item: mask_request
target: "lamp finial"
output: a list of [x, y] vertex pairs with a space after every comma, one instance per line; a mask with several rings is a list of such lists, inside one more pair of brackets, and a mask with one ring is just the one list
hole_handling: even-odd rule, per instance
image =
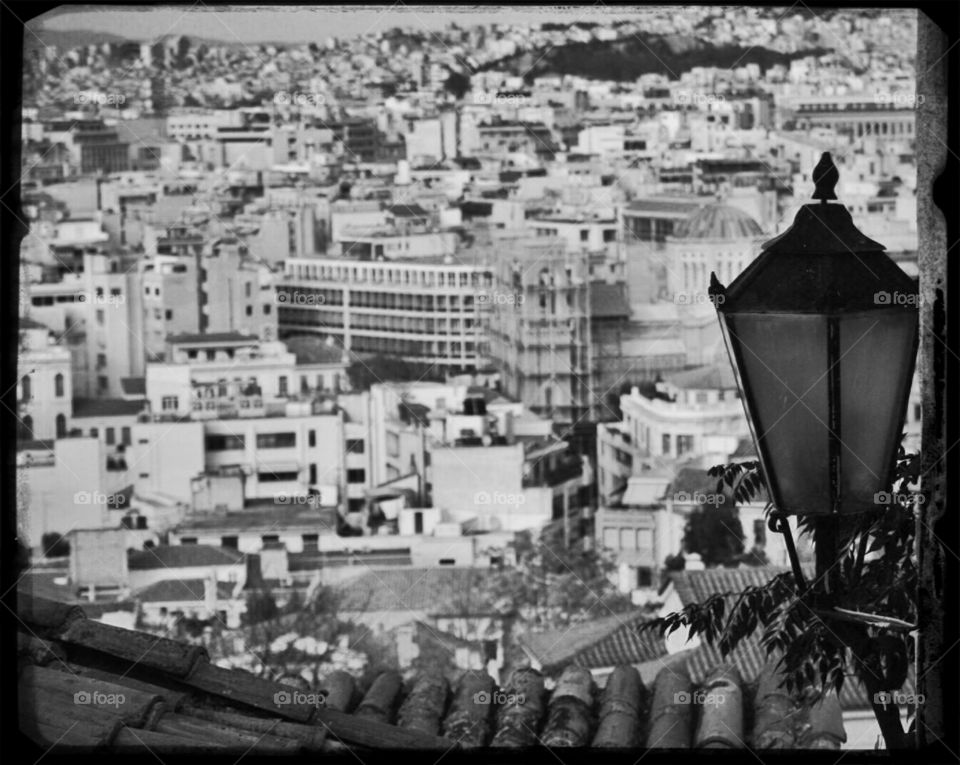
[[829, 200], [837, 200], [834, 189], [839, 179], [839, 172], [832, 160], [830, 152], [824, 152], [812, 173], [812, 178], [815, 184], [815, 190], [811, 198], [821, 200], [822, 204]]

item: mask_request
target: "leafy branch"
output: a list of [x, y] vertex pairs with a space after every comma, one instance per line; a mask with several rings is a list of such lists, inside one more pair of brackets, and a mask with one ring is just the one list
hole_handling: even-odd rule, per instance
[[[889, 749], [906, 744], [896, 705], [877, 702], [878, 694], [899, 690], [905, 683], [914, 648], [907, 626], [916, 623], [915, 591], [918, 579], [914, 547], [917, 495], [908, 489], [919, 481], [919, 456], [899, 448], [889, 504], [878, 512], [841, 517], [837, 541], [840, 590], [829, 601], [820, 580], [801, 590], [792, 572], [778, 574], [765, 584], [750, 587], [739, 593], [722, 593], [652, 621], [638, 625], [637, 630], [659, 629], [663, 636], [685, 627], [690, 638], [696, 636], [717, 647], [725, 657], [760, 629], [759, 642], [768, 657], [778, 656], [787, 691], [801, 693], [812, 703], [832, 689], [839, 694], [847, 677], [854, 674], [866, 687]], [[714, 466], [707, 473], [717, 479], [717, 492], [732, 491], [737, 503], [751, 502], [765, 487], [761, 465], [756, 461]], [[817, 544], [816, 517], [799, 517], [797, 527]], [[846, 609], [841, 616], [823, 608], [824, 603]], [[870, 620], [858, 618], [857, 614], [874, 616]]]

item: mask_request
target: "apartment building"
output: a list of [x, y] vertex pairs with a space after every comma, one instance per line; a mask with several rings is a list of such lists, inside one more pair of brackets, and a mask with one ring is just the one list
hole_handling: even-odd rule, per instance
[[368, 261], [350, 258], [292, 259], [286, 263], [284, 273], [277, 276], [280, 330], [283, 334], [308, 333], [333, 340], [347, 352], [362, 355], [391, 355], [439, 374], [456, 374], [485, 366], [484, 305], [477, 294], [493, 285], [486, 252], [465, 252], [452, 257]]
[[72, 387], [71, 355], [69, 350], [56, 342], [49, 328], [29, 318], [22, 318], [19, 323], [20, 339], [18, 366], [21, 374], [17, 381], [17, 407], [18, 431], [17, 436], [19, 440], [49, 440], [66, 436], [71, 413]]

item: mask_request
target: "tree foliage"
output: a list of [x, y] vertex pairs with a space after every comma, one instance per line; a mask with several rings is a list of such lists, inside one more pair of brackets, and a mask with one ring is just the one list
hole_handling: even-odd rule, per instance
[[[914, 543], [917, 514], [917, 494], [907, 490], [919, 480], [919, 456], [899, 449], [890, 502], [882, 511], [842, 517], [837, 534], [839, 589], [829, 594], [822, 580], [816, 579], [800, 587], [792, 572], [780, 574], [761, 586], [747, 588], [741, 593], [723, 593], [641, 626], [637, 629], [659, 628], [664, 635], [684, 626], [726, 654], [759, 629], [761, 645], [769, 656], [779, 655], [788, 691], [805, 693], [811, 701], [832, 689], [839, 692], [848, 676], [856, 675], [874, 700], [877, 694], [901, 690], [913, 657], [914, 642], [910, 634], [917, 618], [914, 594], [918, 579]], [[750, 501], [764, 485], [760, 465], [754, 462], [717, 466], [708, 472], [718, 479], [718, 492], [726, 486], [740, 502]], [[897, 706], [874, 701], [874, 710], [889, 749], [906, 744]], [[816, 548], [818, 529], [815, 519], [806, 515], [797, 520], [801, 533], [810, 534]], [[852, 611], [884, 618], [871, 620], [848, 614]], [[831, 610], [842, 606], [844, 613]]]
[[628, 597], [618, 592], [612, 582], [615, 565], [611, 557], [605, 553], [589, 549], [580, 544], [566, 546], [560, 528], [548, 527], [539, 539], [534, 539], [530, 532], [518, 532], [515, 543], [517, 565], [497, 572], [487, 580], [488, 594], [499, 606], [501, 611], [517, 614], [529, 627], [554, 628], [590, 618], [598, 618], [630, 609], [632, 605]]
[[744, 551], [744, 535], [736, 506], [731, 502], [723, 502], [716, 506], [703, 504], [690, 513], [685, 529], [684, 544], [688, 552], [698, 552], [706, 566], [731, 565], [738, 562]]

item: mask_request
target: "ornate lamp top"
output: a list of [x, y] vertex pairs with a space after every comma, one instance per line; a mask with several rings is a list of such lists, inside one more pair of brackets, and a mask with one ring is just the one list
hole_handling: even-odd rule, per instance
[[839, 172], [832, 160], [830, 152], [824, 152], [812, 173], [812, 178], [816, 187], [812, 197], [824, 203], [828, 200], [836, 200], [835, 187], [839, 179]]

